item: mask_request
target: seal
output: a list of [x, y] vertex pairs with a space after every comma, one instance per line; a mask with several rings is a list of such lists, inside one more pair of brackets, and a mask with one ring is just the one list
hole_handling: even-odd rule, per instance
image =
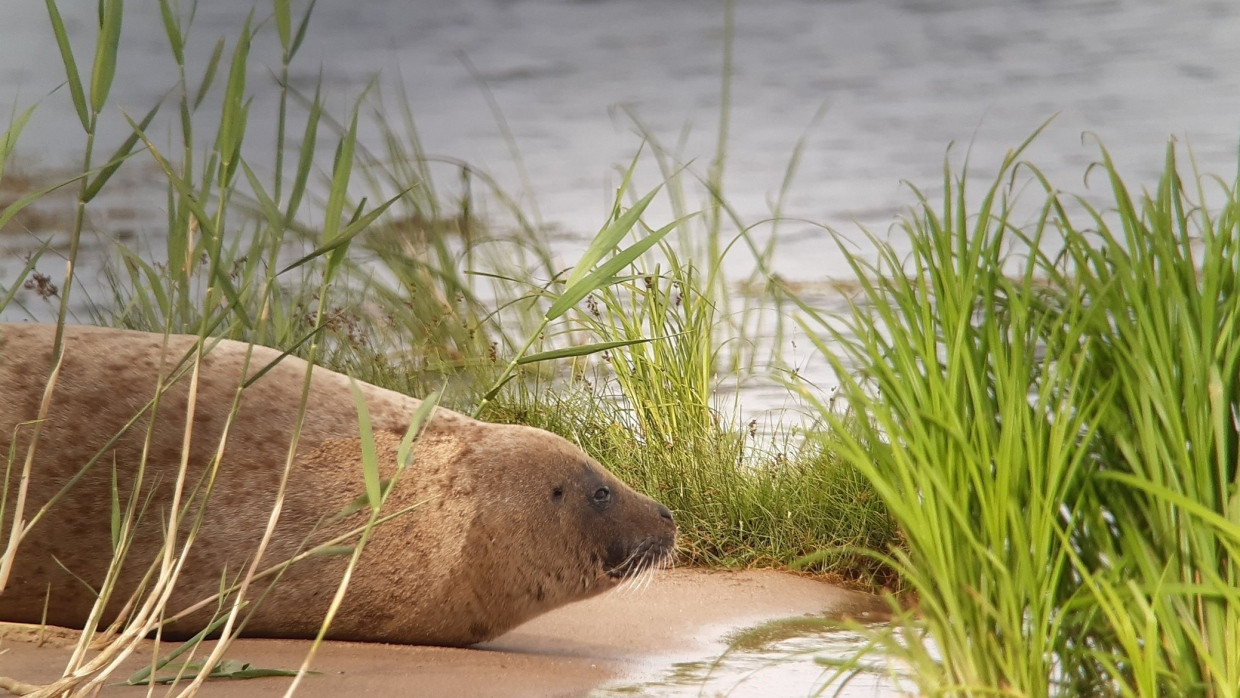
[[[257, 345], [209, 338], [196, 353], [197, 337], [66, 325], [62, 361], [34, 449], [24, 520], [48, 505], [18, 546], [12, 576], [0, 596], [0, 620], [84, 627], [123, 536], [114, 533], [113, 513], [134, 504], [139, 516], [101, 621], [107, 624], [126, 612], [130, 596], [149, 592], [150, 571], [162, 555], [167, 531], [175, 530], [180, 571], [166, 607], [169, 618], [233, 585], [251, 564], [274, 507], [295, 432], [297, 437], [277, 525], [258, 567], [284, 562], [317, 544], [353, 533], [370, 516], [362, 472], [363, 437], [352, 385], [358, 386], [366, 406], [383, 480], [392, 486], [382, 512], [403, 512], [372, 529], [328, 638], [348, 640], [463, 646], [486, 641], [543, 612], [595, 595], [671, 563], [676, 529], [669, 509], [630, 488], [565, 439], [536, 428], [482, 422], [438, 407], [413, 446], [411, 464], [397, 473], [397, 451], [421, 402]], [[0, 454], [9, 454], [2, 540], [9, 536], [19, 479], [51, 371], [55, 325], [0, 324]], [[265, 637], [314, 638], [350, 560], [336, 545], [332, 554], [306, 555], [276, 578], [250, 585], [242, 635]], [[164, 636], [187, 637], [207, 627], [220, 607], [214, 601], [165, 625]], [[297, 427], [306, 375], [310, 377], [303, 422]], [[181, 513], [175, 528], [168, 524], [174, 508]]]

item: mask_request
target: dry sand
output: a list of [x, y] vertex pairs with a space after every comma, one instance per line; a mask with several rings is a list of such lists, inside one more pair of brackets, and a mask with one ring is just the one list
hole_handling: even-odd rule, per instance
[[[546, 614], [484, 645], [467, 649], [328, 642], [319, 650], [313, 668], [321, 673], [306, 677], [296, 695], [305, 697], [418, 696], [582, 696], [598, 685], [621, 679], [636, 679], [673, 661], [718, 655], [729, 633], [769, 620], [809, 614], [842, 614], [860, 617], [881, 613], [882, 605], [875, 597], [848, 591], [816, 580], [772, 571], [717, 572], [680, 568], [659, 574], [646, 588], [620, 590]], [[62, 647], [33, 645], [28, 632], [5, 632], [0, 626], [0, 675], [35, 684], [56, 678], [69, 652]], [[303, 641], [245, 639], [236, 641], [225, 656], [263, 668], [297, 669], [310, 643]], [[210, 697], [280, 696], [292, 679], [274, 677], [246, 680], [212, 680], [199, 695]], [[103, 696], [145, 696], [146, 687], [107, 687]], [[130, 661], [135, 669], [149, 660], [149, 652]]]

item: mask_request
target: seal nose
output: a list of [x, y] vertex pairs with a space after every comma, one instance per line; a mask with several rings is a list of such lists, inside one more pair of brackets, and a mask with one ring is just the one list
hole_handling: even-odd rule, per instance
[[665, 506], [656, 502], [656, 507], [658, 512], [661, 517], [669, 521], [674, 523], [673, 516], [669, 509]]

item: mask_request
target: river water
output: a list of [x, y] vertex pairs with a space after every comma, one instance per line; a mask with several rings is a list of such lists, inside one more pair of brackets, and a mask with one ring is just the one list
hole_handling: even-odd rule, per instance
[[[880, 233], [912, 199], [904, 181], [934, 192], [949, 143], [957, 164], [969, 150], [973, 170], [982, 181], [1002, 156], [1047, 119], [1059, 115], [1028, 155], [1058, 187], [1077, 191], [1098, 149], [1081, 134], [1097, 134], [1135, 184], [1153, 182], [1169, 136], [1191, 143], [1203, 171], [1233, 174], [1240, 117], [1240, 2], [1214, 0], [737, 0], [725, 198], [751, 223], [768, 216], [799, 137], [806, 139], [783, 213], [849, 232], [857, 221]], [[725, 7], [720, 0], [324, 0], [318, 4], [292, 83], [308, 91], [321, 73], [330, 102], [341, 114], [372, 77], [406, 86], [422, 140], [431, 154], [463, 160], [496, 177], [526, 211], [567, 234], [566, 256], [604, 220], [622, 166], [641, 145], [631, 113], [664, 143], [676, 143], [687, 129], [680, 155], [696, 173], [705, 173], [715, 151], [721, 100]], [[6, 0], [0, 30], [0, 115], [39, 102], [38, 112], [20, 141], [23, 158], [42, 164], [77, 164], [82, 139], [69, 99], [43, 1]], [[141, 115], [172, 85], [175, 76], [154, 0], [128, 2], [119, 74], [104, 122], [105, 144], [127, 133], [119, 110]], [[849, 274], [818, 227], [783, 225], [777, 271], [787, 280], [810, 281]], [[188, 53], [201, 64], [219, 36], [235, 37], [254, 0], [209, 0], [197, 8]], [[270, 22], [256, 44], [250, 88], [257, 94], [248, 138], [272, 141], [273, 80], [265, 67], [277, 64]], [[89, 71], [95, 1], [61, 0], [82, 69]], [[513, 137], [508, 143], [487, 101], [488, 90]], [[159, 218], [137, 234], [159, 236]], [[269, 15], [269, 5], [259, 2], [258, 21]]]
[[[1230, 178], [1235, 172], [1240, 110], [1240, 1], [1215, 0], [736, 0], [724, 196], [748, 225], [768, 217], [800, 139], [799, 163], [784, 201], [774, 271], [806, 287], [850, 275], [820, 223], [849, 235], [861, 225], [881, 235], [913, 201], [908, 182], [935, 196], [947, 156], [957, 166], [968, 156], [973, 182], [986, 182], [1006, 152], [1055, 116], [1027, 154], [1056, 186], [1073, 192], [1103, 194], [1102, 177], [1083, 182], [1088, 165], [1099, 158], [1095, 136], [1104, 143], [1133, 187], [1154, 184], [1169, 137], [1190, 144], [1200, 169]], [[376, 75], [388, 99], [403, 82], [424, 148], [432, 156], [464, 161], [495, 177], [519, 207], [551, 230], [566, 267], [606, 217], [623, 167], [643, 144], [637, 122], [699, 175], [705, 175], [716, 152], [724, 70], [725, 4], [720, 0], [320, 0], [292, 75], [292, 85], [310, 92], [321, 75], [329, 106], [342, 115]], [[83, 140], [69, 97], [43, 1], [5, 0], [0, 35], [0, 114], [39, 104], [19, 143], [19, 162], [37, 168], [77, 165]], [[101, 152], [128, 133], [121, 112], [140, 116], [174, 84], [175, 73], [154, 0], [129, 0], [117, 77], [102, 123]], [[155, 179], [134, 168], [122, 185], [118, 221], [97, 213], [92, 226], [127, 236], [128, 244], [160, 257], [163, 193]], [[253, 48], [249, 144], [272, 148], [275, 95], [269, 68], [279, 64], [274, 31], [268, 20]], [[234, 38], [254, 4], [251, 0], [209, 0], [196, 10], [187, 51], [196, 76], [219, 36]], [[14, 277], [24, 255], [50, 236], [54, 255], [63, 251], [64, 223], [36, 233], [11, 225], [0, 239], [0, 284]], [[60, 4], [83, 71], [90, 70], [95, 0], [63, 0]], [[822, 386], [832, 383], [826, 363], [790, 341], [782, 350], [802, 374]], [[788, 406], [785, 388], [760, 384], [748, 395], [740, 417]], [[80, 270], [87, 293], [101, 268], [106, 242], [87, 248]], [[746, 274], [753, 261], [738, 253], [728, 260], [733, 279]], [[659, 183], [651, 167], [639, 171], [639, 191]], [[170, 124], [153, 127], [156, 142], [169, 142]], [[271, 6], [258, 2], [255, 21], [267, 21]], [[38, 313], [39, 301], [23, 291], [18, 298]], [[42, 272], [62, 276], [56, 264], [43, 262]], [[651, 221], [667, 220], [668, 212], [652, 209]]]
[[[881, 235], [913, 200], [908, 182], [935, 196], [947, 156], [957, 166], [968, 156], [973, 182], [986, 182], [1003, 155], [1051, 117], [1056, 117], [1027, 153], [1054, 185], [1071, 192], [1103, 194], [1103, 179], [1083, 180], [1102, 140], [1133, 187], [1153, 185], [1170, 137], [1189, 144], [1202, 171], [1234, 176], [1240, 126], [1240, 1], [1214, 0], [736, 0], [724, 198], [748, 224], [768, 217], [800, 139], [798, 169], [787, 190], [774, 269], [784, 279], [809, 285], [850, 274], [819, 224], [850, 234], [861, 225]], [[424, 148], [433, 156], [465, 161], [496, 178], [521, 209], [557, 233], [554, 244], [568, 266], [605, 218], [623, 167], [643, 144], [637, 122], [698, 174], [705, 175], [717, 151], [724, 74], [725, 4], [720, 0], [320, 0], [292, 76], [292, 85], [310, 91], [320, 76], [331, 109], [342, 115], [376, 75], [390, 97], [403, 82]], [[0, 38], [0, 114], [39, 104], [19, 143], [19, 162], [39, 168], [76, 165], [83, 140], [69, 97], [43, 1], [4, 0]], [[102, 123], [102, 152], [127, 133], [121, 112], [140, 116], [174, 84], [175, 74], [154, 0], [129, 0], [114, 92]], [[163, 190], [136, 169], [123, 187], [120, 221], [92, 220], [94, 228], [115, 228], [137, 247], [159, 255]], [[275, 99], [270, 69], [279, 63], [268, 4], [258, 3], [255, 21], [266, 22], [253, 49], [249, 143], [271, 148]], [[187, 51], [197, 72], [219, 36], [234, 38], [254, 4], [253, 0], [210, 0], [198, 6]], [[0, 241], [0, 284], [14, 276], [22, 257], [51, 235], [54, 254], [63, 248], [54, 224], [46, 236], [11, 225]], [[89, 71], [95, 0], [61, 0], [62, 11], [83, 71]], [[779, 387], [751, 398], [758, 409], [775, 409], [788, 392]], [[825, 363], [803, 357], [797, 369], [829, 384]], [[82, 275], [98, 274], [105, 246], [87, 249]], [[744, 255], [733, 255], [728, 266], [736, 279], [753, 265]], [[639, 171], [641, 191], [659, 183], [649, 168]], [[172, 128], [166, 123], [151, 130], [157, 141]], [[36, 309], [39, 303], [23, 291], [18, 298]], [[651, 209], [651, 221], [666, 220], [667, 212]]]
[[[912, 199], [902, 180], [934, 190], [950, 142], [958, 163], [968, 149], [979, 178], [1046, 119], [1059, 114], [1029, 155], [1058, 187], [1077, 191], [1098, 149], [1081, 134], [1096, 133], [1135, 183], [1149, 183], [1157, 174], [1169, 136], [1190, 142], [1203, 169], [1229, 176], [1235, 172], [1240, 110], [1240, 2], [1218, 0], [737, 0], [725, 198], [750, 222], [766, 216], [799, 136], [805, 148], [783, 213], [850, 231], [855, 220], [881, 232]], [[688, 127], [682, 158], [704, 174], [715, 150], [721, 93], [725, 5], [717, 0], [322, 0], [318, 5], [292, 82], [309, 89], [320, 72], [338, 114], [376, 73], [382, 82], [404, 81], [423, 142], [430, 153], [464, 160], [493, 175], [545, 223], [575, 234], [598, 230], [618, 183], [617, 167], [627, 162], [641, 143], [628, 112], [636, 114], [661, 141], [674, 144]], [[0, 30], [0, 111], [42, 103], [21, 141], [21, 154], [40, 163], [76, 164], [82, 141], [63, 81], [43, 1], [6, 0]], [[117, 108], [141, 115], [173, 82], [172, 64], [153, 0], [128, 2], [120, 70], [105, 126], [113, 136], [125, 133]], [[777, 269], [787, 279], [810, 280], [847, 273], [814, 227], [790, 225]], [[235, 36], [254, 0], [211, 0], [198, 6], [189, 52], [201, 61], [219, 36]], [[271, 109], [269, 66], [277, 59], [269, 25], [256, 46], [250, 88], [258, 94], [249, 137], [273, 139], [261, 117]], [[79, 63], [88, 71], [95, 0], [61, 0], [62, 11], [79, 47]], [[490, 91], [513, 136], [509, 145], [491, 112], [482, 83]], [[267, 17], [269, 5], [259, 2], [257, 18]]]

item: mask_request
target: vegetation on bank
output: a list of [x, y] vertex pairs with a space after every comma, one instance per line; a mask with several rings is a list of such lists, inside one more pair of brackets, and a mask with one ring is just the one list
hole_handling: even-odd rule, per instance
[[1157, 187], [1137, 193], [1128, 188], [1104, 149], [1093, 173], [1110, 191], [1102, 206], [1059, 192], [1014, 150], [980, 200], [970, 198], [965, 176], [947, 172], [941, 205], [923, 199], [902, 225], [913, 250], [902, 254], [878, 239], [876, 264], [850, 255], [864, 291], [842, 324], [806, 307], [805, 328], [839, 340], [839, 354], [818, 347], [837, 365], [854, 416], [846, 421], [824, 405], [820, 412], [835, 431], [837, 452], [865, 475], [904, 533], [904, 544], [885, 555], [917, 602], [880, 636], [882, 649], [907, 662], [918, 690], [926, 695], [1234, 696], [1240, 693], [1240, 593], [1240, 287], [1240, 183], [1184, 171], [1172, 143]]
[[[180, 78], [165, 100], [134, 116], [109, 102], [124, 22], [121, 0], [102, 0], [94, 47], [70, 42], [55, 2], [47, 6], [64, 62], [67, 103], [79, 116], [83, 146], [80, 174], [0, 204], [0, 228], [72, 191], [65, 257], [76, 266], [93, 211], [105, 202], [123, 168], [150, 167], [167, 183], [159, 255], [116, 241], [106, 298], [84, 303], [74, 275], [53, 279], [48, 249], [32, 256], [17, 278], [0, 280], [0, 306], [12, 318], [29, 301], [59, 319], [154, 331], [230, 337], [275, 346], [373, 383], [421, 396], [442, 392], [442, 403], [492, 419], [522, 421], [561, 432], [622, 477], [670, 506], [682, 530], [682, 564], [785, 565], [828, 544], [887, 551], [897, 532], [857, 470], [812, 441], [789, 434], [762, 438], [719, 412], [714, 390], [724, 375], [753, 365], [759, 314], [769, 312], [756, 298], [730, 295], [722, 264], [726, 254], [752, 254], [760, 275], [771, 250], [760, 248], [720, 195], [721, 165], [700, 183], [653, 141], [639, 156], [653, 158], [666, 178], [641, 191], [630, 166], [594, 241], [572, 267], [558, 267], [543, 232], [484, 175], [462, 164], [451, 176], [469, 184], [443, 195], [404, 104], [393, 107], [373, 86], [339, 115], [320, 93], [298, 94], [287, 81], [311, 14], [296, 16], [284, 0], [274, 1], [272, 17], [247, 21], [239, 35], [219, 42], [205, 66], [188, 62], [190, 16], [168, 0], [159, 3], [171, 59]], [[83, 650], [97, 638], [88, 632], [55, 691], [85, 691], [109, 679], [110, 666], [160, 623], [162, 609], [145, 606], [109, 632], [106, 652], [89, 658]], [[154, 564], [150, 595], [176, 580], [175, 556], [193, 539], [193, 504], [167, 521], [168, 554]], [[23, 526], [36, 516], [15, 496], [0, 500], [0, 533], [9, 545], [0, 558], [0, 588]], [[853, 551], [816, 567], [862, 585], [887, 579], [880, 564]], [[253, 145], [252, 94], [275, 92], [274, 153]], [[273, 86], [248, 83], [251, 46], [275, 41], [282, 57]], [[48, 103], [15, 114], [0, 141], [0, 163], [9, 163], [26, 122]], [[138, 513], [122, 495], [113, 517], [119, 559]], [[130, 134], [117, 143], [102, 142], [100, 125], [113, 117], [127, 120]], [[223, 602], [218, 631], [230, 636], [244, 619], [243, 609]], [[26, 453], [10, 453], [6, 481], [15, 483], [30, 463]], [[660, 196], [670, 205], [671, 219], [655, 223], [646, 210]], [[381, 136], [378, 145], [357, 136], [368, 125]], [[207, 664], [220, 660], [227, 642], [213, 649]], [[253, 569], [240, 584], [264, 583]], [[700, 212], [688, 203], [695, 195], [704, 201]], [[203, 678], [184, 677], [191, 691]]]
[[[124, 23], [120, 0], [102, 0], [95, 46], [71, 46], [52, 1], [47, 4], [65, 62], [68, 97], [83, 126], [81, 173], [63, 185], [74, 192], [67, 257], [75, 263], [86, 223], [121, 167], [154, 167], [167, 183], [166, 257], [116, 244], [109, 298], [93, 304], [90, 318], [73, 318], [74, 277], [51, 279], [36, 254], [15, 279], [0, 279], [0, 308], [17, 309], [17, 290], [28, 284], [60, 317], [123, 327], [239, 338], [279, 347], [370, 382], [419, 396], [442, 390], [444, 404], [491, 419], [525, 422], [561, 433], [674, 511], [682, 532], [681, 562], [725, 566], [799, 564], [862, 584], [898, 583], [916, 602], [876, 637], [885, 652], [906, 659], [921, 693], [957, 695], [1236, 695], [1240, 690], [1236, 553], [1240, 535], [1240, 351], [1237, 284], [1240, 186], [1183, 170], [1172, 147], [1157, 188], [1133, 194], [1106, 156], [1091, 176], [1107, 180], [1112, 199], [1102, 206], [1062, 194], [1014, 150], [979, 201], [961, 173], [945, 172], [942, 203], [921, 198], [902, 224], [911, 253], [871, 237], [876, 256], [838, 245], [857, 273], [859, 293], [845, 318], [828, 316], [780, 285], [769, 265], [772, 252], [728, 206], [722, 184], [723, 142], [708, 175], [696, 180], [651, 136], [640, 157], [653, 158], [664, 180], [643, 189], [631, 164], [593, 243], [574, 266], [559, 268], [542, 230], [484, 174], [461, 164], [447, 179], [469, 185], [447, 192], [442, 171], [423, 154], [404, 95], [395, 106], [374, 87], [339, 115], [321, 94], [297, 94], [287, 80], [310, 18], [275, 0], [271, 17], [220, 43], [205, 66], [186, 63], [189, 19], [169, 0], [158, 5], [179, 79], [168, 102], [129, 118], [133, 134], [119, 143], [96, 143], [100, 120], [117, 115], [108, 100]], [[715, 388], [766, 362], [758, 328], [781, 327], [794, 316], [836, 371], [842, 386], [832, 401], [792, 378], [788, 388], [813, 407], [813, 428], [759, 438], [720, 411]], [[275, 91], [274, 153], [253, 147], [250, 95]], [[250, 47], [274, 40], [282, 56], [274, 84], [247, 85]], [[0, 143], [0, 189], [24, 123], [47, 104], [14, 114]], [[106, 665], [76, 657], [63, 686], [74, 690], [105, 679]], [[0, 231], [42, 202], [52, 186], [0, 204]], [[8, 541], [26, 514], [9, 498], [0, 501], [0, 540]], [[753, 278], [725, 279], [722, 260], [738, 253], [753, 258]], [[653, 221], [648, 206], [659, 197], [668, 204], [669, 220]], [[770, 292], [768, 298], [727, 292], [739, 282]], [[20, 473], [25, 454], [9, 454], [8, 473]], [[115, 652], [146, 634], [117, 634]], [[358, 138], [365, 125], [380, 135], [378, 144]]]

